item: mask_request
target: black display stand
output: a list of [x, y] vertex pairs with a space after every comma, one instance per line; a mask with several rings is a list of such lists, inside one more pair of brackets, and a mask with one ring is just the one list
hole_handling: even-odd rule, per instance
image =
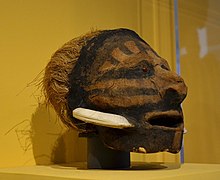
[[98, 136], [96, 137], [88, 137], [87, 140], [87, 168], [90, 169], [125, 169], [130, 168], [130, 152], [127, 152], [117, 151], [106, 147], [99, 138]]

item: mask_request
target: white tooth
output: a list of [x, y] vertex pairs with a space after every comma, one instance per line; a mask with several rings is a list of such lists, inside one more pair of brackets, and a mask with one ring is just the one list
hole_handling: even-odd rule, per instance
[[114, 114], [106, 113], [101, 112], [88, 109], [82, 108], [75, 108], [72, 113], [75, 118], [83, 121], [87, 123], [95, 124], [96, 125], [108, 127], [120, 129], [132, 127], [135, 126], [128, 122], [128, 121], [125, 117], [118, 115]]

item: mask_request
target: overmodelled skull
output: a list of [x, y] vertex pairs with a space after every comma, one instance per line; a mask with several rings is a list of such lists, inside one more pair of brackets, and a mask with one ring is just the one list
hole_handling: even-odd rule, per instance
[[171, 71], [166, 61], [162, 58], [143, 40], [133, 31], [126, 29], [117, 29], [113, 30], [97, 31], [73, 40], [66, 44], [54, 54], [45, 71], [44, 86], [48, 100], [53, 106], [65, 124], [75, 127], [85, 135], [95, 134], [99, 136], [105, 145], [113, 149], [118, 150], [134, 152], [150, 153], [154, 152], [165, 151], [176, 153], [180, 150], [181, 146], [184, 125], [183, 124], [183, 116], [180, 104], [186, 96], [187, 89], [183, 79]]

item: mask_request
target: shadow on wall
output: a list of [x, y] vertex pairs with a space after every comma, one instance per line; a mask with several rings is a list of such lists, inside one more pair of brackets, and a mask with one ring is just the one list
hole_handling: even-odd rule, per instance
[[35, 113], [32, 115], [31, 126], [32, 133], [31, 137], [33, 152], [34, 157], [37, 165], [45, 165], [57, 163], [69, 163], [82, 161], [86, 161], [86, 139], [78, 137], [78, 133], [74, 130], [65, 128], [60, 122], [54, 110], [50, 108], [44, 104], [39, 104], [37, 108]]

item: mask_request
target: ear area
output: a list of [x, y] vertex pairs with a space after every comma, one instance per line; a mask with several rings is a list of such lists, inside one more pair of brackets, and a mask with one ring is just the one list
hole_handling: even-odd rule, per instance
[[80, 120], [86, 122], [84, 123], [88, 123], [101, 126], [108, 127], [112, 128], [121, 129], [127, 128], [134, 127], [125, 117], [118, 115], [109, 113], [105, 113], [98, 111], [88, 109], [84, 108], [77, 108], [72, 111], [73, 117]]

